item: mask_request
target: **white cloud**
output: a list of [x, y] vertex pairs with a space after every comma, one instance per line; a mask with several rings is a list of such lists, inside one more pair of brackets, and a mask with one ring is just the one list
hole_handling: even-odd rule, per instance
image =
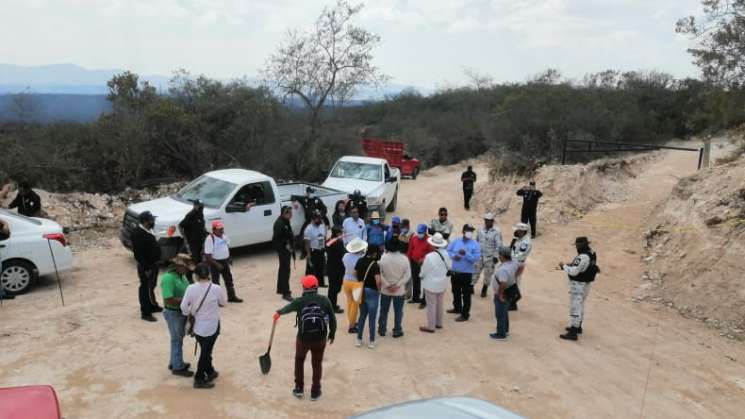
[[[383, 36], [383, 45], [376, 53], [378, 65], [398, 82], [432, 87], [443, 80], [462, 81], [464, 65], [492, 74], [499, 80], [521, 80], [548, 67], [558, 67], [566, 74], [580, 78], [586, 72], [614, 67], [626, 70], [651, 67], [681, 75], [693, 75], [695, 71], [685, 50], [690, 42], [674, 32], [674, 23], [679, 17], [700, 11], [699, 0], [368, 0], [359, 23]], [[17, 64], [38, 64], [72, 62], [92, 68], [129, 68], [137, 72], [166, 74], [179, 67], [216, 77], [253, 76], [289, 28], [310, 27], [324, 5], [333, 4], [333, 0], [0, 0], [0, 15], [4, 16], [0, 30], [0, 60]]]

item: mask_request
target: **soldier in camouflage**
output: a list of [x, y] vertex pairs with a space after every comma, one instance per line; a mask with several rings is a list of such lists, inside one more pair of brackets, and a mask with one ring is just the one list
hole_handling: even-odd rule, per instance
[[576, 237], [575, 244], [578, 254], [570, 264], [559, 263], [559, 268], [567, 273], [569, 281], [570, 309], [570, 314], [569, 318], [570, 326], [566, 328], [566, 333], [559, 336], [561, 339], [574, 341], [578, 340], [578, 335], [582, 333], [582, 325], [584, 318], [585, 311], [584, 306], [591, 287], [596, 275], [599, 271], [596, 264], [596, 253], [589, 247], [590, 241], [585, 237]]
[[484, 273], [483, 284], [481, 291], [481, 299], [486, 297], [489, 284], [494, 273], [495, 265], [495, 259], [498, 249], [502, 244], [502, 237], [500, 229], [494, 226], [495, 217], [493, 213], [486, 213], [484, 216], [484, 226], [479, 228], [476, 238], [480, 246], [481, 256], [475, 265], [475, 270], [473, 278], [473, 286], [477, 284], [482, 273]]

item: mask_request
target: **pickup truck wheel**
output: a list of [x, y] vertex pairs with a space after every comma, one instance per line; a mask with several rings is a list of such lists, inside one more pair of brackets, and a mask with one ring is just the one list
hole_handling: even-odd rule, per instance
[[387, 208], [387, 211], [394, 212], [396, 209], [397, 205], [398, 187], [394, 195], [394, 197], [390, 204]]
[[36, 271], [31, 263], [21, 260], [11, 260], [3, 262], [3, 269], [0, 275], [0, 285], [8, 292], [12, 294], [21, 294], [27, 292], [31, 287], [36, 278]]
[[416, 180], [420, 170], [417, 166], [417, 168], [415, 168], [412, 174], [412, 179], [415, 180]]

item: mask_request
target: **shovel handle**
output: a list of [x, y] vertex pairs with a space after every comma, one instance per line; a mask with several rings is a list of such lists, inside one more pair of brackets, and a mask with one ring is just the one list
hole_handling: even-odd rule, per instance
[[274, 320], [272, 326], [268, 348], [267, 352], [269, 352], [271, 349], [272, 344], [277, 322], [278, 321]]

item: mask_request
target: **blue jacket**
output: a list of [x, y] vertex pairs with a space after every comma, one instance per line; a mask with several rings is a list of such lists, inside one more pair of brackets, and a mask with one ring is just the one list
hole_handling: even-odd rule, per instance
[[[480, 258], [480, 247], [477, 241], [473, 239], [466, 241], [461, 237], [454, 240], [449, 244], [447, 249], [449, 255], [452, 260], [452, 271], [460, 273], [475, 273], [474, 265]], [[454, 259], [458, 256], [461, 249], [465, 250], [465, 255], [459, 260]]]
[[383, 246], [385, 243], [385, 239], [387, 227], [381, 224], [377, 225], [371, 224], [367, 226], [367, 241], [370, 246]]

